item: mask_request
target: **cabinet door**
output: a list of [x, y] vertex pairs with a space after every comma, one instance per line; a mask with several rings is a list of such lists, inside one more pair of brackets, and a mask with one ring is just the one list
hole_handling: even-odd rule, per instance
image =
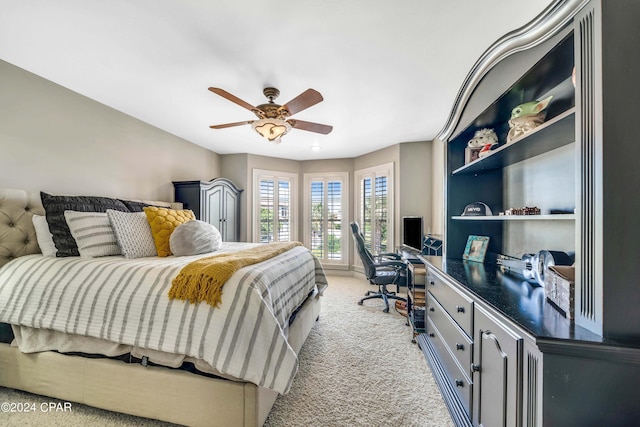
[[223, 209], [224, 207], [224, 187], [220, 186], [214, 186], [210, 187], [203, 187], [201, 190], [201, 208], [202, 216], [201, 220], [209, 223], [215, 226], [221, 233], [223, 240], [225, 240], [225, 228], [223, 220], [225, 214]]
[[240, 193], [242, 190], [237, 189], [234, 184], [224, 178], [219, 178], [208, 183], [204, 183], [201, 187], [200, 195], [201, 199], [201, 220], [209, 223], [213, 225], [220, 231], [223, 241], [234, 242], [239, 240], [239, 213]]
[[542, 404], [543, 400], [543, 356], [532, 339], [525, 338], [524, 342], [523, 369], [523, 425], [527, 427], [541, 427], [543, 424]]
[[221, 233], [224, 241], [234, 242], [238, 240], [237, 230], [238, 230], [239, 195], [234, 191], [226, 187], [225, 187], [222, 193], [222, 205], [220, 208], [222, 212], [222, 221], [224, 230], [224, 234]]
[[522, 382], [521, 378], [522, 339], [498, 320], [498, 318], [477, 306], [475, 312], [474, 373], [473, 383], [475, 387], [473, 424], [477, 426], [490, 427], [521, 427], [522, 413]]

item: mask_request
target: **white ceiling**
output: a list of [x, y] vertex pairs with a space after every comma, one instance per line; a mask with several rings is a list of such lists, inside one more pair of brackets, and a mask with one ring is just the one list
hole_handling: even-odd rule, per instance
[[[545, 8], [552, 0], [279, 0], [180, 0], [0, 0], [0, 58], [88, 97], [218, 153], [249, 153], [300, 160], [353, 157], [397, 143], [432, 140], [444, 125], [463, 79], [481, 54], [499, 37], [529, 22]], [[263, 87], [274, 86], [282, 92], [276, 102], [283, 104], [308, 88], [319, 90], [325, 101], [293, 116], [298, 119], [333, 125], [333, 132], [327, 136], [294, 129], [276, 146], [254, 134], [249, 125], [212, 131], [208, 125], [255, 119], [251, 112], [206, 90], [211, 86], [220, 87], [252, 105], [264, 103]], [[322, 147], [318, 152], [309, 149], [313, 144]]]

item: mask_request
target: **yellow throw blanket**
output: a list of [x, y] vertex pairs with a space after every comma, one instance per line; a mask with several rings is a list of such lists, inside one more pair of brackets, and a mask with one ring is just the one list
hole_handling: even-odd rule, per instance
[[274, 242], [235, 252], [215, 255], [197, 260], [187, 264], [173, 280], [169, 295], [169, 299], [176, 299], [187, 300], [193, 304], [205, 301], [213, 307], [218, 307], [221, 301], [222, 287], [226, 282], [236, 271], [245, 266], [262, 262], [297, 246], [302, 246], [301, 242]]

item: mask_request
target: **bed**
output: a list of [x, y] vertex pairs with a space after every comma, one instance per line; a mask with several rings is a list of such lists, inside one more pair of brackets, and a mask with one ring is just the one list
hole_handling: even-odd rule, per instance
[[[225, 282], [220, 305], [169, 298], [167, 291], [185, 266], [211, 254], [126, 259], [121, 255], [88, 258], [76, 256], [47, 257], [40, 254], [32, 216], [45, 214], [40, 194], [6, 189], [0, 191], [0, 320], [5, 336], [10, 323], [14, 343], [0, 342], [0, 386], [8, 387], [119, 412], [192, 426], [259, 426], [263, 424], [277, 396], [288, 391], [297, 370], [297, 354], [319, 315], [321, 293], [327, 283], [319, 261], [306, 249], [297, 245], [265, 260], [241, 267]], [[221, 254], [250, 250], [257, 245], [244, 243], [223, 244], [217, 252]], [[163, 203], [146, 202], [157, 206]]]

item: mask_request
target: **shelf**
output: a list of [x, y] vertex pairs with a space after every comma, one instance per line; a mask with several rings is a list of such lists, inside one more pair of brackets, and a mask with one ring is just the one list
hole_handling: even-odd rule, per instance
[[575, 107], [573, 107], [510, 143], [501, 146], [486, 156], [469, 163], [453, 171], [451, 175], [475, 174], [502, 168], [545, 153], [569, 144], [575, 142]]
[[454, 220], [473, 221], [545, 221], [566, 220], [570, 220], [572, 221], [576, 219], [576, 214], [546, 214], [544, 215], [505, 215], [483, 216], [453, 216], [450, 218]]
[[410, 299], [411, 299], [413, 307], [425, 307], [426, 303], [426, 296], [425, 291], [414, 291], [408, 293]]

